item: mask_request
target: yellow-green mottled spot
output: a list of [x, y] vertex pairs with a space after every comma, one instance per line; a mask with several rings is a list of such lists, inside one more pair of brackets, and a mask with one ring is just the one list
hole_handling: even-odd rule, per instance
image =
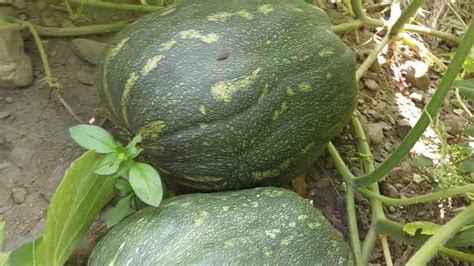
[[171, 9], [164, 11], [161, 13], [160, 12], [160, 16], [165, 16], [175, 11], [177, 9], [175, 8], [171, 8]]
[[307, 153], [315, 144], [316, 143], [312, 142], [310, 143], [303, 148], [302, 151], [303, 154]]
[[221, 208], [225, 211], [229, 211], [230, 207], [229, 209], [229, 206], [224, 206]]
[[312, 230], [317, 228], [321, 226], [321, 222], [320, 224], [318, 221], [310, 219], [306, 219], [305, 222], [306, 225], [311, 229], [312, 229]]
[[284, 238], [280, 243], [282, 245], [287, 246], [294, 238], [294, 236], [288, 236]]
[[139, 132], [145, 140], [146, 139], [156, 139], [165, 131], [166, 127], [166, 125], [164, 121], [157, 120], [159, 121], [154, 121], [148, 124], [140, 129]]
[[246, 203], [243, 203], [242, 206], [246, 207], [250, 206]]
[[273, 191], [264, 191], [263, 194], [271, 198], [282, 196], [284, 193], [283, 191], [275, 190]]
[[296, 218], [299, 220], [303, 220], [309, 217], [306, 215], [300, 215]]
[[183, 178], [191, 181], [198, 182], [206, 182], [204, 183], [212, 182], [216, 182], [221, 180], [224, 179], [220, 177], [206, 176], [184, 176]]
[[267, 43], [265, 44], [270, 45], [271, 44], [271, 40], [269, 40], [265, 42]]
[[332, 74], [331, 73], [327, 73], [326, 76], [326, 80], [328, 80], [332, 78]]
[[130, 38], [128, 37], [121, 40], [121, 41], [110, 50], [106, 59], [107, 60], [112, 60], [120, 51], [126, 43]]
[[289, 225], [289, 227], [294, 228], [296, 226], [296, 222], [291, 222], [287, 225]]
[[189, 202], [185, 202], [179, 205], [182, 207], [187, 207], [191, 205], [191, 203]]
[[262, 14], [266, 15], [273, 11], [274, 9], [271, 4], [265, 4], [258, 7], [258, 12], [262, 13]]
[[[286, 160], [275, 169], [271, 170], [261, 171], [255, 171], [251, 173], [252, 177], [258, 181], [264, 180], [273, 177], [278, 176], [281, 172], [282, 171], [288, 169], [290, 161], [289, 159], [287, 160]], [[266, 192], [264, 193], [268, 195], [268, 192]], [[277, 192], [274, 193], [279, 193], [279, 191]]]
[[203, 147], [204, 146], [208, 146], [208, 147], [212, 145], [208, 142], [206, 141], [202, 142]]
[[263, 252], [266, 257], [268, 257], [272, 255], [273, 254], [271, 250], [267, 247], [266, 246], [263, 248]]
[[124, 87], [122, 96], [121, 101], [122, 111], [122, 115], [124, 119], [127, 126], [129, 126], [128, 113], [128, 109], [129, 95], [139, 76], [134, 72], [132, 72], [126, 82]]
[[272, 118], [272, 120], [277, 120], [281, 114], [283, 114], [288, 108], [286, 100], [285, 102], [284, 100], [281, 104], [279, 109], [275, 111], [274, 112]]
[[265, 234], [268, 236], [273, 239], [277, 237], [275, 236], [281, 232], [279, 229], [270, 229], [272, 230], [267, 230], [266, 229]]
[[233, 16], [233, 13], [227, 12], [219, 12], [217, 13], [212, 14], [208, 16], [207, 15], [207, 20], [213, 22], [224, 22], [229, 18]]
[[206, 109], [204, 105], [200, 105], [199, 110], [202, 114], [206, 115]]
[[195, 224], [199, 226], [202, 225], [209, 216], [209, 213], [207, 211], [201, 210], [195, 214], [195, 218], [194, 220]]
[[161, 44], [159, 50], [160, 52], [167, 51], [172, 49], [177, 45], [177, 41], [173, 39], [170, 40]]
[[292, 96], [296, 95], [295, 94], [294, 90], [290, 87], [287, 87], [286, 93], [288, 94], [286, 95]]
[[256, 208], [257, 207], [259, 206], [259, 203], [257, 202], [251, 202], [251, 206]]
[[205, 35], [200, 32], [196, 30], [190, 29], [192, 30], [181, 31], [180, 34], [181, 38], [184, 39], [198, 39], [202, 41], [203, 42], [210, 44], [218, 41], [219, 37], [220, 36], [214, 33], [210, 33], [206, 35]]
[[290, 163], [290, 159], [288, 159], [286, 160], [279, 165], [279, 167], [281, 170], [285, 170], [289, 168]]
[[298, 12], [303, 12], [304, 10], [300, 8], [294, 8], [291, 10]]
[[142, 77], [147, 75], [148, 74], [157, 67], [163, 57], [162, 55], [156, 55], [158, 56], [154, 56], [147, 60], [146, 64], [145, 65], [141, 71], [141, 75]]
[[249, 20], [253, 19], [253, 14], [252, 14], [246, 10], [241, 10], [237, 12], [237, 16], [238, 15], [243, 18], [247, 20]]
[[199, 123], [199, 127], [202, 129], [204, 129], [208, 127], [208, 125], [204, 123]]
[[261, 72], [261, 68], [258, 68], [246, 76], [224, 81], [220, 81], [215, 84], [211, 87], [211, 92], [213, 96], [216, 100], [226, 102], [230, 102], [234, 94], [243, 91], [250, 89]]
[[311, 87], [309, 83], [304, 82], [300, 84], [299, 87], [299, 91], [303, 92], [307, 92], [311, 91]]
[[269, 91], [269, 87], [268, 84], [265, 84], [264, 88], [262, 90], [261, 94], [259, 96], [258, 101], [260, 101], [267, 95]]
[[323, 57], [327, 57], [332, 55], [336, 52], [335, 51], [329, 48], [325, 48], [322, 50], [318, 52], [319, 56]]
[[333, 240], [332, 239], [331, 244], [334, 248], [336, 248], [340, 245], [339, 244], [337, 241]]

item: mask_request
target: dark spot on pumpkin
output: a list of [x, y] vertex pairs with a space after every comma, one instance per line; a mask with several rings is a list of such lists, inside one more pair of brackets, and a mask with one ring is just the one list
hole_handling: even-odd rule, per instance
[[230, 52], [227, 51], [223, 53], [219, 56], [218, 55], [217, 61], [221, 61], [225, 60], [230, 57]]

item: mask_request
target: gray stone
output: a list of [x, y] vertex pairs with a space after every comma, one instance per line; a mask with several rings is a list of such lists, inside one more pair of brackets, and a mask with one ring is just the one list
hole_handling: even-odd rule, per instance
[[81, 83], [85, 85], [91, 86], [94, 85], [95, 79], [95, 74], [90, 70], [86, 68], [81, 68], [77, 73], [77, 80]]
[[367, 124], [367, 126], [369, 135], [370, 143], [377, 145], [381, 144], [383, 140], [383, 130], [381, 126], [379, 124], [375, 123]]
[[383, 192], [383, 194], [389, 197], [394, 198], [399, 198], [400, 196], [400, 194], [397, 188], [389, 183], [387, 183], [385, 182], [382, 188]]
[[23, 0], [14, 0], [12, 4], [13, 7], [17, 9], [25, 9], [26, 5], [25, 1]]
[[20, 33], [18, 30], [6, 29], [0, 29], [0, 88], [4, 88], [27, 87], [33, 82], [33, 73], [30, 58], [25, 53], [23, 47], [23, 41]]
[[364, 82], [365, 87], [370, 90], [375, 91], [379, 90], [380, 88], [379, 84], [374, 80], [370, 79], [366, 79]]
[[81, 38], [77, 38], [73, 40], [72, 39], [73, 50], [77, 56], [85, 60], [94, 65], [98, 63], [99, 59], [105, 48], [106, 44], [92, 40]]
[[13, 103], [13, 98], [11, 97], [6, 97], [5, 100], [6, 103], [9, 104]]
[[397, 123], [396, 130], [395, 130], [398, 137], [403, 138], [407, 135], [412, 128], [412, 127], [407, 119], [401, 119], [397, 121]]
[[413, 92], [409, 95], [409, 97], [413, 102], [418, 103], [423, 103], [423, 94], [420, 92], [415, 92], [417, 91]]
[[7, 205], [11, 195], [11, 193], [8, 182], [9, 181], [5, 180], [0, 179], [0, 207], [6, 206]]
[[0, 119], [4, 119], [10, 116], [11, 113], [8, 111], [1, 111], [0, 114]]
[[20, 167], [24, 167], [29, 166], [33, 163], [32, 160], [35, 153], [32, 149], [24, 148], [17, 146], [10, 152], [9, 156], [9, 160], [13, 162], [19, 166]]
[[22, 204], [25, 200], [27, 194], [27, 190], [25, 188], [21, 187], [14, 187], [12, 190], [12, 198], [14, 202], [18, 204]]
[[381, 102], [378, 102], [375, 108], [373, 109], [377, 112], [381, 115], [382, 115], [386, 112], [388, 107], [387, 108], [387, 103], [383, 101], [379, 101]]
[[326, 188], [330, 186], [330, 182], [329, 178], [323, 178], [319, 179], [316, 183], [315, 186], [320, 189]]

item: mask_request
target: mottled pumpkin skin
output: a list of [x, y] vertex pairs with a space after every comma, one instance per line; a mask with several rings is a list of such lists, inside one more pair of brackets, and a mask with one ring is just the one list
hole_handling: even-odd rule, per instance
[[328, 17], [320, 10], [302, 1], [292, 0], [186, 0], [176, 8], [160, 13], [149, 14], [117, 34], [108, 47], [100, 69], [99, 94], [104, 105], [118, 125], [127, 128], [132, 134], [141, 133], [144, 139], [143, 145], [155, 164], [169, 177], [169, 181], [191, 188], [206, 191], [239, 189], [264, 185], [292, 178], [303, 172], [322, 152], [330, 140], [339, 133], [348, 120], [357, 103], [357, 91], [355, 79], [355, 61], [350, 50], [330, 29]]
[[158, 208], [148, 207], [117, 224], [101, 239], [89, 258], [89, 265], [242, 265], [350, 265], [351, 255], [348, 246], [319, 211], [298, 195], [288, 190], [268, 187], [232, 192], [225, 192], [205, 194], [191, 194], [170, 199]]

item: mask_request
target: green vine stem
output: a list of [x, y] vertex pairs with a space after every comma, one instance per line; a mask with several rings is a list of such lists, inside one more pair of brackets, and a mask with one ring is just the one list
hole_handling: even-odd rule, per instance
[[387, 174], [397, 165], [401, 162], [421, 136], [430, 123], [430, 117], [434, 117], [437, 113], [443, 102], [450, 88], [458, 73], [461, 69], [465, 58], [470, 51], [471, 47], [474, 42], [474, 22], [470, 24], [470, 25], [463, 40], [459, 46], [455, 55], [446, 73], [443, 77], [438, 88], [417, 123], [393, 153], [377, 168], [373, 172], [363, 176], [354, 178], [354, 182], [356, 186], [362, 186], [376, 182], [382, 178]]
[[68, 2], [71, 4], [89, 5], [90, 6], [105, 8], [117, 9], [121, 10], [136, 11], [150, 12], [160, 10], [164, 9], [163, 8], [163, 7], [148, 5], [141, 5], [131, 4], [119, 3], [107, 2], [99, 1], [77, 0], [69, 0]]
[[347, 214], [349, 223], [349, 227], [351, 244], [355, 259], [356, 265], [359, 266], [365, 265], [363, 263], [361, 248], [357, 223], [357, 218], [354, 197], [354, 188], [350, 186], [346, 186], [346, 194]]
[[474, 219], [474, 204], [472, 204], [466, 208], [445, 224], [420, 248], [411, 258], [406, 265], [411, 266], [426, 265], [431, 258], [443, 247], [446, 242], [450, 239], [465, 225]]
[[407, 198], [402, 199], [394, 198], [387, 197], [373, 192], [368, 189], [364, 188], [358, 188], [358, 191], [362, 193], [365, 196], [369, 198], [374, 198], [380, 201], [385, 204], [395, 206], [410, 205], [431, 202], [441, 199], [462, 195], [466, 193], [473, 192], [474, 194], [474, 184], [465, 185], [460, 187], [452, 188], [447, 190], [439, 191], [429, 194]]
[[[403, 229], [404, 225], [396, 222], [385, 219], [381, 219], [376, 221], [376, 225], [379, 232], [388, 236], [393, 239], [401, 242], [408, 245], [419, 246], [423, 245], [430, 237], [429, 235], [417, 234], [414, 236], [409, 236]], [[471, 227], [461, 231], [451, 238], [445, 245], [445, 247], [450, 248], [454, 248], [470, 246], [474, 246], [474, 228]]]
[[391, 29], [389, 34], [390, 36], [394, 36], [396, 35], [403, 30], [405, 24], [407, 24], [412, 17], [415, 16], [418, 10], [424, 2], [424, 0], [413, 0], [402, 13], [395, 23], [393, 25]]
[[445, 248], [441, 248], [438, 252], [449, 257], [461, 260], [465, 262], [472, 263], [474, 263], [474, 255], [463, 252], [457, 250]]
[[368, 56], [358, 68], [356, 72], [356, 80], [359, 80], [367, 71], [377, 58], [379, 54], [384, 48], [388, 43], [390, 40], [390, 35], [386, 34], [380, 43], [377, 44], [374, 49], [370, 52]]

